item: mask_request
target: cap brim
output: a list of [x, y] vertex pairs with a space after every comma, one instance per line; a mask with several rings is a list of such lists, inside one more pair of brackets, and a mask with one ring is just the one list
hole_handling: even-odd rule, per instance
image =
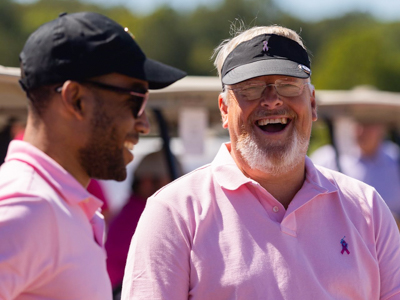
[[144, 78], [149, 84], [149, 89], [160, 89], [168, 86], [177, 81], [181, 79], [187, 75], [187, 73], [179, 69], [169, 66], [157, 61], [147, 58], [145, 59], [143, 66], [145, 78]]
[[226, 74], [222, 79], [222, 83], [230, 85], [234, 84], [253, 78], [261, 76], [272, 75], [281, 75], [294, 77], [301, 78], [309, 78], [310, 74], [303, 69], [301, 64], [289, 60], [281, 59], [269, 59], [267, 60], [262, 60], [239, 66], [235, 68]]

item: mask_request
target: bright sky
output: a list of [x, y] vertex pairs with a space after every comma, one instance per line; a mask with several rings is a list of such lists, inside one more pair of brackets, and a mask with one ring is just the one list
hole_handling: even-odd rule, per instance
[[[395, 20], [400, 20], [400, 0], [274, 0], [277, 5], [284, 11], [293, 15], [305, 21], [317, 21], [324, 18], [335, 17], [354, 10], [371, 13], [377, 18], [390, 21]], [[115, 3], [121, 4], [139, 12], [148, 13], [158, 6], [164, 4], [168, 4], [177, 9], [184, 9], [189, 10], [201, 5], [213, 6], [218, 4], [222, 0], [132, 0], [128, 1], [124, 0], [84, 0], [89, 2], [104, 3], [108, 5]]]
[[[400, 0], [273, 0], [282, 10], [299, 18], [305, 21], [317, 21], [325, 18], [336, 17], [348, 12], [353, 11], [369, 12], [379, 19], [390, 21], [400, 20]], [[169, 5], [178, 10], [190, 10], [195, 8], [200, 5], [211, 6], [217, 5], [223, 0], [83, 0], [83, 1], [105, 5], [123, 5], [137, 13], [150, 13], [160, 5]], [[32, 2], [36, 0], [14, 0], [20, 2]]]

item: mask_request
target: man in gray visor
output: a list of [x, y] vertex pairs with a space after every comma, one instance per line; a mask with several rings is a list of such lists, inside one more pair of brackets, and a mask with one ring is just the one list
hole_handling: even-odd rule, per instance
[[216, 50], [215, 64], [221, 78], [223, 90], [218, 98], [222, 119], [222, 126], [229, 130], [230, 142], [222, 145], [213, 162], [182, 177], [158, 191], [149, 199], [132, 241], [125, 271], [122, 299], [171, 299], [175, 300], [224, 299], [400, 299], [400, 236], [392, 215], [380, 196], [372, 187], [336, 172], [314, 165], [306, 155], [313, 121], [317, 119], [315, 91], [310, 81], [311, 67], [307, 52], [299, 36], [292, 30], [277, 26], [268, 26], [249, 29], [222, 43]]

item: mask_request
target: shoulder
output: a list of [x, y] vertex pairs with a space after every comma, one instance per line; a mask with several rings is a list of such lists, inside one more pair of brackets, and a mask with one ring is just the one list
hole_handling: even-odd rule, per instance
[[42, 198], [50, 198], [54, 195], [55, 191], [45, 179], [36, 172], [34, 168], [27, 164], [19, 161], [11, 161], [3, 164], [0, 169], [0, 202], [4, 200], [4, 199], [21, 197], [26, 198], [31, 197], [37, 199]]
[[317, 172], [322, 176], [328, 180], [337, 190], [338, 196], [342, 203], [346, 206], [351, 206], [363, 210], [369, 214], [372, 214], [372, 209], [378, 207], [386, 206], [383, 200], [375, 188], [361, 181], [336, 171], [320, 166], [316, 165]]
[[18, 196], [0, 200], [0, 236], [8, 242], [2, 247], [2, 251], [11, 252], [16, 255], [31, 256], [30, 252], [40, 252], [41, 255], [36, 254], [36, 259], [52, 252], [54, 245], [58, 244], [58, 234], [56, 218], [53, 208], [49, 202], [37, 197], [31, 196], [26, 196], [22, 197]]
[[47, 231], [46, 226], [53, 225], [55, 216], [54, 209], [54, 204], [52, 200], [54, 191], [43, 178], [38, 175], [32, 167], [23, 163], [16, 161], [6, 163], [0, 168], [0, 219], [2, 224], [13, 224], [13, 230], [18, 230], [23, 229], [27, 232], [39, 230]]
[[363, 191], [361, 192], [370, 191], [376, 191], [373, 187], [359, 180], [327, 167], [319, 165], [315, 165], [316, 170], [323, 176], [326, 178], [340, 190], [344, 190]]
[[213, 179], [212, 168], [211, 164], [207, 164], [192, 171], [180, 177], [163, 187], [152, 196], [156, 198], [161, 198], [174, 196], [183, 197], [190, 195], [194, 195], [199, 192], [204, 191], [204, 188], [208, 187], [213, 184]]
[[147, 202], [146, 209], [149, 207], [153, 207], [156, 205], [160, 205], [168, 210], [170, 209], [184, 213], [191, 213], [195, 210], [208, 207], [215, 198], [215, 186], [216, 184], [211, 164], [207, 164], [189, 173], [184, 175], [163, 187], [150, 197]]

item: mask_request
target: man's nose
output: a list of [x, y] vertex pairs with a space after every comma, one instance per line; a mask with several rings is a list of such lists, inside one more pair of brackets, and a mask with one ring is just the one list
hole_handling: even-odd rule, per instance
[[283, 102], [277, 92], [274, 86], [267, 86], [263, 92], [261, 99], [261, 105], [270, 109], [280, 106], [284, 103]]

